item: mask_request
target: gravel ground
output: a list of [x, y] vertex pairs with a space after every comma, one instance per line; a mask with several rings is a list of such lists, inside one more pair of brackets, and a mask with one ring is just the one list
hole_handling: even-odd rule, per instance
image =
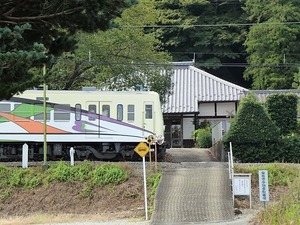
[[112, 221], [96, 221], [90, 222], [92, 221], [84, 222], [86, 221], [77, 222], [59, 223], [39, 224], [42, 225], [148, 225], [150, 224], [150, 220], [146, 221], [141, 221], [123, 220], [116, 220]]

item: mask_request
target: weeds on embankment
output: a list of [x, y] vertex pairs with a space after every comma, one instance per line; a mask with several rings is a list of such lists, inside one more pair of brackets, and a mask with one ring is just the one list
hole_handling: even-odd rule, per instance
[[129, 175], [129, 171], [122, 167], [122, 165], [108, 164], [104, 164], [96, 165], [90, 162], [86, 161], [80, 164], [76, 164], [75, 166], [71, 166], [66, 163], [61, 161], [56, 163], [49, 164], [49, 168], [45, 171], [43, 171], [42, 166], [28, 168], [24, 169], [17, 167], [9, 167], [0, 165], [0, 200], [2, 200], [9, 197], [12, 189], [17, 188], [33, 189], [34, 188], [41, 185], [49, 185], [54, 182], [66, 182], [79, 181], [85, 183], [85, 187], [82, 192], [82, 196], [90, 197], [93, 189], [95, 186], [114, 185], [121, 183], [127, 179]]
[[[134, 172], [132, 167], [125, 163], [108, 163], [96, 164], [89, 161], [85, 161], [82, 163], [71, 166], [67, 163], [59, 160], [59, 162], [51, 163], [46, 171], [43, 171], [42, 165], [35, 167], [30, 167], [25, 169], [18, 167], [12, 167], [0, 165], [0, 201], [9, 197], [14, 187], [15, 188], [34, 189], [35, 187], [43, 185], [50, 185], [54, 182], [74, 182], [78, 181], [84, 183], [83, 188], [80, 194], [83, 197], [92, 198], [94, 186], [115, 186], [127, 180], [130, 176], [134, 176]], [[150, 200], [153, 201], [160, 178], [161, 173], [151, 173], [147, 180], [148, 187], [150, 190]]]
[[293, 164], [271, 163], [273, 164], [243, 166], [239, 165], [235, 166], [237, 172], [243, 173], [252, 173], [252, 185], [258, 187], [258, 170], [268, 170], [269, 178], [269, 184], [270, 190], [279, 186], [286, 186], [287, 188], [285, 193], [276, 201], [267, 205], [268, 206], [258, 213], [252, 221], [251, 224], [256, 225], [296, 225], [300, 224], [300, 188], [299, 190], [300, 182], [300, 174], [299, 165]]

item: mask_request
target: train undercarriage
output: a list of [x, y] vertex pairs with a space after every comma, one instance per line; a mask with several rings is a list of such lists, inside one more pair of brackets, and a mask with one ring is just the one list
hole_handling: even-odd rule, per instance
[[[70, 160], [70, 150], [72, 146], [75, 151], [75, 160], [84, 160], [119, 161], [134, 161], [142, 159], [134, 150], [138, 143], [47, 143], [47, 159], [55, 161], [58, 160]], [[21, 161], [24, 143], [2, 143], [0, 146], [0, 161]], [[44, 157], [44, 143], [26, 143], [28, 147], [28, 157], [29, 161], [42, 161]], [[165, 145], [157, 145], [157, 155], [159, 160], [163, 159], [165, 155], [166, 149]], [[151, 149], [154, 149], [154, 145], [152, 145]]]

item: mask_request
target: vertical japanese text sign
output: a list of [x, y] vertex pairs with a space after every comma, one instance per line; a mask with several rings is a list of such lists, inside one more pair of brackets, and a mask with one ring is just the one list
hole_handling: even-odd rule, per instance
[[268, 178], [268, 170], [259, 170], [259, 189], [260, 197], [260, 201], [267, 202], [265, 201], [269, 201], [269, 195]]

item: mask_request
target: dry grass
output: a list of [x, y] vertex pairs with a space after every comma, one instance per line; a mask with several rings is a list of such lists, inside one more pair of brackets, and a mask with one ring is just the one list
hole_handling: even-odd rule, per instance
[[[38, 214], [36, 215], [32, 215], [24, 217], [25, 216], [19, 217], [12, 217], [0, 219], [0, 224], [5, 225], [16, 225], [35, 224], [42, 224], [51, 221], [51, 223], [67, 222], [71, 222], [75, 220], [75, 217], [77, 222], [79, 218], [77, 216], [71, 215], [52, 215], [42, 214]], [[99, 218], [102, 219], [104, 218]]]
[[9, 198], [0, 202], [0, 225], [25, 225], [34, 224], [53, 223], [77, 221], [99, 221], [115, 219], [136, 218], [141, 218], [144, 214], [143, 206], [142, 181], [140, 177], [131, 177], [128, 180], [114, 188], [109, 187], [105, 188], [101, 187], [96, 187], [93, 192], [93, 197], [90, 199], [81, 197], [82, 185], [80, 182], [65, 183], [54, 183], [47, 187], [40, 187], [30, 190], [14, 190]]
[[52, 224], [53, 223], [61, 223], [87, 221], [105, 221], [120, 219], [130, 218], [130, 217], [132, 213], [129, 211], [125, 211], [117, 213], [93, 214], [84, 215], [72, 214], [60, 214], [56, 215], [46, 214], [37, 214], [26, 216], [13, 216], [5, 218], [0, 218], [0, 224], [3, 225], [25, 225], [40, 224], [44, 224], [49, 223], [50, 220]]

